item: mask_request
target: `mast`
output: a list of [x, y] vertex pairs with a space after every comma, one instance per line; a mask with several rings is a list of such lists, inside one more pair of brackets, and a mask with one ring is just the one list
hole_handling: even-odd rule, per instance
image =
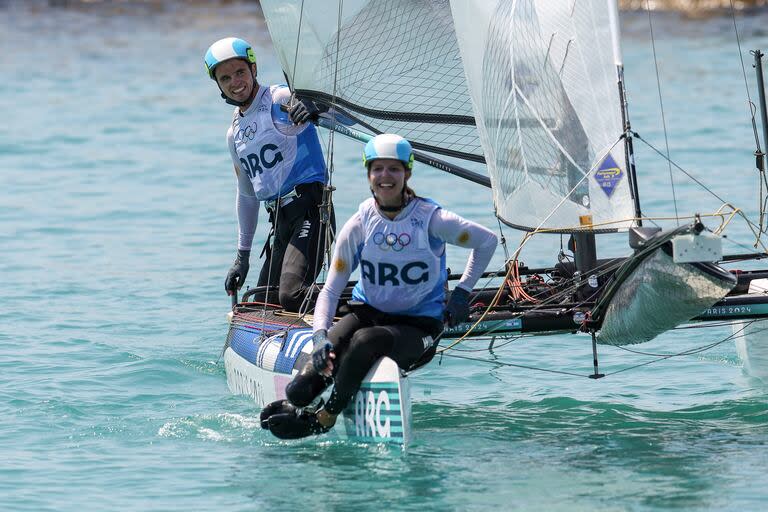
[[617, 78], [619, 93], [622, 122], [624, 133], [624, 140], [625, 158], [630, 186], [630, 193], [633, 203], [638, 226], [642, 226], [642, 217], [639, 199], [639, 195], [634, 157], [631, 127], [629, 119], [628, 106], [624, 84], [624, 72], [619, 34], [618, 8], [616, 0], [607, 0], [609, 17], [611, 27], [613, 51], [617, 74]]
[[[763, 135], [763, 148], [768, 148], [768, 110], [766, 106], [766, 100], [762, 64], [761, 60], [764, 55], [759, 49], [753, 51], [756, 73], [760, 111]], [[764, 170], [764, 162], [761, 158], [761, 163], [758, 167]]]

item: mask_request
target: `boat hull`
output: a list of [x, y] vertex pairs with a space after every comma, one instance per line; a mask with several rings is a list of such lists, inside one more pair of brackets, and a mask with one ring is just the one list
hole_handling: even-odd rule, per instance
[[625, 275], [607, 303], [597, 338], [598, 343], [618, 346], [646, 342], [667, 331], [694, 318], [726, 296], [737, 283], [735, 276], [710, 263], [676, 263], [669, 251], [670, 243], [657, 248]]
[[[732, 331], [734, 336], [737, 353], [743, 364], [743, 370], [748, 376], [761, 380], [764, 384], [768, 384], [768, 324], [765, 320], [759, 321], [736, 321], [731, 324]], [[768, 292], [768, 279], [757, 279], [750, 282], [749, 291], [749, 296], [765, 297]]]
[[[283, 332], [265, 333], [254, 327], [253, 323], [238, 322], [236, 313], [231, 323], [228, 341], [224, 354], [224, 363], [228, 386], [232, 394], [249, 396], [260, 408], [273, 401], [286, 398], [285, 389], [287, 385], [310, 358], [312, 349], [311, 328], [293, 328]], [[333, 430], [339, 436], [356, 442], [407, 445], [411, 438], [411, 404], [409, 380], [393, 360], [385, 357], [376, 362], [364, 379], [359, 389], [342, 415], [342, 419]]]

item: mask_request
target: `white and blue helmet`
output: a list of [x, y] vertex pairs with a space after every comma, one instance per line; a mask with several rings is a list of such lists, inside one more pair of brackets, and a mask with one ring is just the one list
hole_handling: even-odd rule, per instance
[[370, 163], [378, 159], [393, 159], [401, 161], [407, 170], [412, 170], [414, 159], [413, 151], [410, 143], [404, 138], [395, 134], [380, 134], [368, 141], [364, 148], [363, 159], [364, 167], [368, 168]]
[[223, 62], [232, 59], [243, 59], [250, 63], [256, 64], [256, 59], [251, 45], [242, 39], [230, 37], [219, 40], [212, 44], [207, 51], [204, 58], [206, 67], [210, 78], [215, 80], [214, 68]]

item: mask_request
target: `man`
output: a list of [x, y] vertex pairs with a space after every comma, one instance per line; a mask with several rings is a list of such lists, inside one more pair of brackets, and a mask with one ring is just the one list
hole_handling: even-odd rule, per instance
[[[225, 289], [230, 296], [241, 288], [248, 273], [251, 248], [258, 219], [259, 203], [264, 201], [273, 228], [261, 254], [267, 254], [256, 285], [270, 288], [279, 285], [278, 301], [288, 311], [299, 311], [308, 289], [320, 271], [324, 250], [328, 225], [321, 222], [321, 207], [327, 176], [325, 162], [316, 128], [312, 122], [320, 114], [314, 105], [292, 100], [290, 90], [284, 85], [263, 86], [258, 83], [256, 60], [251, 46], [242, 39], [231, 37], [214, 42], [204, 56], [209, 77], [216, 81], [224, 100], [235, 107], [232, 124], [227, 133], [227, 143], [234, 163], [238, 191], [236, 205], [239, 227], [237, 256], [225, 279]], [[333, 232], [335, 221], [332, 206], [327, 205], [326, 218]], [[274, 302], [276, 298], [265, 290], [253, 299]], [[287, 113], [281, 107], [290, 103]]]

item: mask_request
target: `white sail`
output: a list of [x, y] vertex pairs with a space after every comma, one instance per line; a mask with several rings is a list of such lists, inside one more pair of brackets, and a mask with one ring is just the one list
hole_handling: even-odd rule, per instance
[[507, 223], [527, 229], [542, 228], [561, 230], [579, 228], [581, 216], [589, 216], [598, 227], [625, 228], [632, 226], [633, 208], [623, 147], [621, 109], [617, 84], [618, 28], [608, 0], [553, 1], [549, 0], [450, 0], [452, 11], [479, 134], [492, 182], [497, 213]]
[[371, 133], [394, 132], [408, 138], [417, 149], [486, 164], [492, 183], [496, 212], [505, 223], [524, 229], [546, 228], [560, 231], [580, 228], [580, 216], [590, 215], [597, 227], [611, 230], [630, 227], [633, 211], [624, 152], [615, 60], [619, 58], [617, 26], [605, 0], [554, 1], [548, 0], [327, 0], [323, 1], [265, 0], [261, 1], [271, 35], [286, 76], [297, 93], [349, 113], [350, 122]]
[[475, 162], [483, 162], [484, 158], [475, 127], [475, 123], [453, 26], [448, 0], [329, 0], [319, 1], [285, 0], [263, 0], [261, 4], [274, 45], [291, 86], [302, 96], [318, 100], [349, 113], [358, 126], [370, 132], [393, 132], [408, 138], [416, 148]]

